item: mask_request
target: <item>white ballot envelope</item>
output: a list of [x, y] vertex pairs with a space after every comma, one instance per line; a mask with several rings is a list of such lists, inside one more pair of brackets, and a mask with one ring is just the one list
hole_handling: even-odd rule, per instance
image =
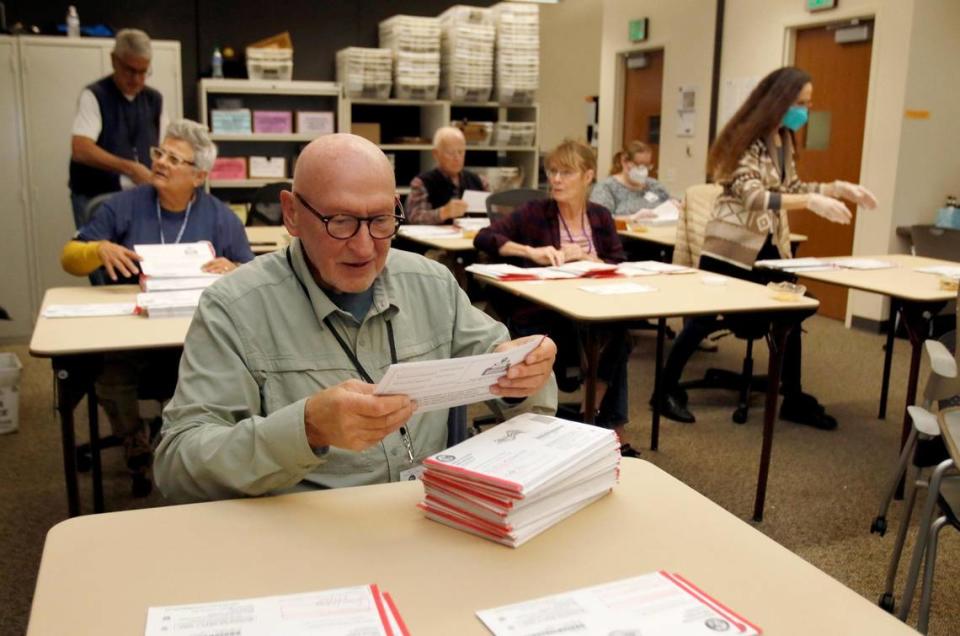
[[484, 401], [497, 398], [490, 391], [490, 387], [513, 365], [519, 363], [542, 342], [542, 338], [532, 338], [528, 343], [503, 352], [448, 359], [394, 364], [389, 367], [374, 391], [375, 395], [405, 394], [418, 403], [416, 412], [426, 412]]
[[134, 249], [143, 259], [140, 264], [140, 268], [143, 275], [153, 277], [181, 277], [185, 276], [218, 278], [219, 274], [211, 274], [203, 271], [201, 266], [216, 258], [215, 251], [211, 243], [207, 241], [190, 243], [135, 245]]
[[486, 199], [490, 194], [489, 192], [474, 190], [465, 190], [462, 196], [462, 200], [467, 203], [467, 212], [470, 213], [486, 214]]
[[494, 609], [478, 611], [477, 616], [495, 636], [530, 636], [546, 634], [613, 634], [653, 636], [712, 636], [723, 634], [750, 636], [762, 633], [760, 629], [707, 594], [679, 574], [661, 571]]
[[250, 636], [323, 634], [330, 636], [355, 636], [359, 634], [374, 636], [406, 636], [408, 631], [388, 594], [380, 591], [376, 584], [314, 592], [197, 604], [148, 608], [145, 636], [179, 636], [236, 635]]

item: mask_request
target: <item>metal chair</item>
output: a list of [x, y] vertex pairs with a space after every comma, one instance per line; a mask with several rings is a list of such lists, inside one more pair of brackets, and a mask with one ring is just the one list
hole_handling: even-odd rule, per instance
[[[917, 537], [898, 615], [899, 620], [905, 621], [909, 615], [921, 566], [924, 568], [917, 628], [922, 634], [927, 632], [939, 533], [948, 524], [960, 532], [960, 476], [956, 475], [956, 463], [960, 458], [960, 409], [953, 408], [939, 413], [938, 424], [950, 457], [939, 464], [933, 472], [919, 524]], [[941, 514], [935, 520], [933, 515], [938, 506]]]
[[[878, 600], [879, 606], [891, 612], [895, 609], [894, 584], [911, 518], [919, 492], [930, 485], [926, 472], [938, 465], [947, 457], [936, 415], [931, 411], [936, 403], [960, 394], [960, 379], [958, 375], [960, 360], [956, 351], [951, 353], [943, 342], [929, 339], [924, 343], [924, 353], [928, 360], [931, 372], [924, 389], [920, 404], [909, 406], [907, 410], [912, 422], [912, 428], [902, 450], [895, 470], [889, 481], [876, 518], [872, 522], [870, 532], [883, 536], [887, 528], [886, 515], [900, 483], [906, 473], [911, 462], [916, 468], [916, 478], [908, 484], [908, 490], [905, 494], [905, 505], [887, 572], [884, 589]], [[960, 310], [956, 320], [960, 323]]]
[[267, 184], [258, 189], [251, 203], [246, 222], [246, 226], [278, 226], [283, 224], [282, 208], [280, 202], [280, 192], [292, 188], [288, 182], [278, 182]]

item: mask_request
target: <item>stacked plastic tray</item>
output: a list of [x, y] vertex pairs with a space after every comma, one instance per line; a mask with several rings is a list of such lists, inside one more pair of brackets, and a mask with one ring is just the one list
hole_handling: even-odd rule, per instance
[[343, 87], [344, 93], [347, 97], [385, 99], [389, 97], [392, 84], [392, 51], [388, 49], [349, 47], [339, 50], [336, 55], [337, 80]]
[[538, 5], [502, 2], [492, 7], [496, 28], [496, 54], [494, 99], [502, 103], [511, 104], [528, 104], [534, 102], [539, 85], [539, 14]]
[[461, 5], [455, 5], [440, 15], [442, 31], [441, 79], [440, 96], [457, 102], [484, 102], [489, 100], [493, 86], [493, 71], [495, 30], [493, 13], [490, 9]]
[[433, 100], [437, 98], [440, 81], [440, 22], [438, 18], [397, 15], [379, 23], [379, 41], [381, 47], [392, 50], [394, 63], [394, 96], [400, 99]]

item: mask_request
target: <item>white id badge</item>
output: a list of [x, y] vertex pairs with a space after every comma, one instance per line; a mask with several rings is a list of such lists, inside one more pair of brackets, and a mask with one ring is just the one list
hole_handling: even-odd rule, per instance
[[658, 195], [654, 191], [649, 191], [644, 194], [644, 199], [649, 202], [654, 203], [658, 201], [659, 199]]
[[420, 479], [425, 470], [424, 465], [417, 465], [400, 472], [399, 477], [400, 481], [415, 481]]

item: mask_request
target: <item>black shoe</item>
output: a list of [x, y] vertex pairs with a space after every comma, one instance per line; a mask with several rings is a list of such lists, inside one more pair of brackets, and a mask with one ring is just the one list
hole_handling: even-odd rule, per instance
[[823, 406], [819, 404], [815, 397], [802, 392], [785, 395], [780, 410], [780, 419], [809, 426], [823, 430], [833, 430], [837, 428], [838, 424], [837, 420], [826, 412]]
[[622, 457], [627, 457], [636, 458], [641, 456], [641, 452], [631, 447], [630, 444], [623, 444], [620, 448], [620, 453]]
[[[667, 393], [661, 399], [658, 410], [660, 415], [672, 420], [683, 423], [695, 423], [695, 416], [687, 409], [682, 397], [672, 393]], [[653, 399], [650, 404], [653, 406]]]
[[131, 490], [133, 498], [143, 498], [148, 496], [152, 491], [152, 482], [147, 473], [134, 473], [132, 476], [132, 486]]

